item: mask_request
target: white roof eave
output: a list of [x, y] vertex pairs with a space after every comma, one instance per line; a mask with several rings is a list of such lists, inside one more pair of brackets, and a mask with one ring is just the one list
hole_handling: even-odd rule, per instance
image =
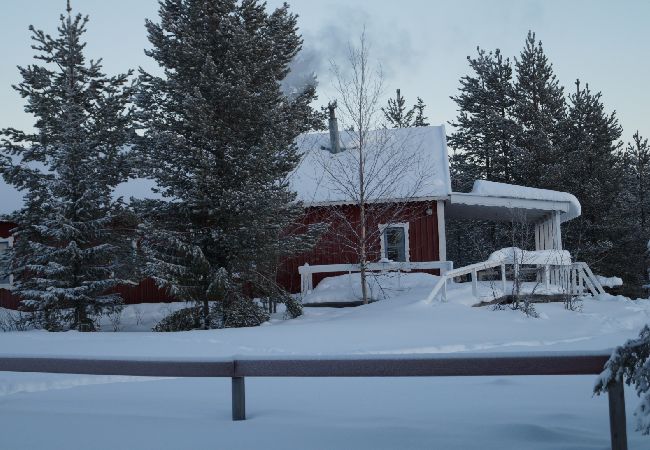
[[546, 211], [550, 214], [554, 212], [560, 212], [562, 223], [578, 216], [570, 214], [572, 210], [570, 201], [564, 201], [514, 197], [481, 195], [470, 193], [462, 193], [452, 192], [449, 199], [451, 205], [459, 205], [485, 207], [503, 209], [504, 215], [515, 210], [525, 210]]

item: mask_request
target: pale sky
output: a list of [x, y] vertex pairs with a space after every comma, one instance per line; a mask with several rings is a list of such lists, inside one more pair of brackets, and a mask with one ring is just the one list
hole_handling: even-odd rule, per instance
[[[476, 45], [486, 49], [500, 48], [506, 56], [516, 56], [522, 48], [528, 29], [534, 30], [540, 38], [562, 84], [572, 92], [576, 77], [589, 84], [593, 91], [602, 91], [607, 111], [616, 110], [627, 142], [636, 129], [650, 138], [650, 91], [648, 87], [650, 67], [650, 0], [607, 1], [569, 0], [472, 0], [454, 1], [400, 0], [289, 0], [293, 11], [299, 14], [299, 25], [304, 36], [306, 61], [319, 76], [321, 103], [331, 98], [329, 63], [332, 59], [340, 61], [346, 50], [347, 42], [356, 39], [365, 24], [374, 56], [384, 67], [386, 93], [391, 94], [399, 87], [411, 104], [420, 95], [428, 106], [428, 115], [432, 124], [446, 123], [456, 117], [456, 106], [448, 97], [456, 94], [460, 77], [469, 72], [465, 56], [475, 55]], [[156, 67], [142, 52], [149, 45], [144, 27], [144, 18], [157, 18], [157, 0], [72, 0], [73, 9], [90, 15], [87, 54], [91, 58], [103, 57], [105, 71], [110, 74], [141, 66], [150, 70]], [[3, 13], [0, 17], [0, 127], [28, 128], [33, 122], [23, 111], [23, 100], [9, 87], [20, 80], [15, 66], [30, 64], [31, 58], [29, 24], [55, 34], [59, 14], [65, 9], [65, 0], [2, 0]], [[281, 0], [268, 0], [269, 6], [280, 6]]]

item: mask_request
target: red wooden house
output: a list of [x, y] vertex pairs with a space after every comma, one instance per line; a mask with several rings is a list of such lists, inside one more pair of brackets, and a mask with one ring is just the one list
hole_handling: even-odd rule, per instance
[[[397, 268], [404, 270], [446, 271], [453, 267], [446, 257], [445, 221], [449, 219], [464, 218], [503, 221], [512, 221], [513, 214], [535, 225], [536, 249], [561, 249], [560, 223], [580, 215], [580, 205], [574, 197], [566, 193], [479, 181], [471, 193], [454, 193], [451, 188], [445, 130], [443, 126], [378, 130], [367, 133], [339, 132], [336, 119], [330, 118], [330, 132], [303, 134], [296, 140], [302, 156], [301, 164], [290, 176], [289, 183], [305, 206], [303, 225], [326, 222], [330, 227], [312, 251], [289, 258], [280, 266], [277, 280], [292, 293], [309, 290], [325, 276], [357, 270], [358, 256], [354, 245], [359, 229], [361, 185], [364, 189], [368, 258], [375, 268]], [[143, 280], [138, 287], [123, 287], [119, 289], [127, 303], [172, 301], [167, 293], [157, 288], [151, 280]], [[118, 187], [118, 196], [150, 197], [152, 184], [149, 180], [135, 180]], [[11, 295], [11, 278], [0, 280], [0, 307], [17, 307], [18, 299]], [[14, 210], [18, 193], [0, 181], [0, 198], [12, 199], [4, 204], [0, 201], [0, 214]], [[0, 221], [0, 252], [12, 244], [10, 232], [12, 224]]]

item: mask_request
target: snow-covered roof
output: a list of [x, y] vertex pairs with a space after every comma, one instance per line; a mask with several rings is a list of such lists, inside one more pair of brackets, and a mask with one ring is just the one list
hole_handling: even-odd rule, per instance
[[[375, 130], [366, 135], [366, 175], [374, 179], [367, 183], [376, 195], [371, 200], [394, 198], [445, 198], [451, 193], [446, 142], [444, 126], [432, 126], [415, 128]], [[357, 162], [358, 136], [354, 133], [341, 131], [341, 147], [346, 149], [335, 155], [326, 149], [330, 146], [329, 133], [305, 133], [296, 139], [302, 157], [299, 167], [289, 176], [290, 187], [298, 193], [298, 199], [308, 204], [331, 202], [350, 202], [354, 200], [349, 184], [358, 181], [358, 167]], [[160, 194], [153, 193], [154, 181], [145, 179], [132, 179], [117, 186], [114, 197], [160, 198]], [[9, 214], [22, 207], [22, 194], [0, 178], [0, 215]], [[348, 182], [337, 183], [331, 175]]]
[[562, 221], [566, 221], [580, 216], [581, 212], [581, 206], [578, 200], [574, 195], [565, 192], [521, 186], [482, 180], [475, 180], [471, 194], [483, 196], [523, 199], [526, 200], [542, 200], [546, 201], [567, 203], [569, 207], [568, 211], [562, 214]]
[[[411, 128], [373, 130], [364, 135], [365, 183], [369, 201], [447, 198], [451, 192], [445, 130], [443, 125]], [[350, 203], [358, 200], [359, 172], [359, 134], [354, 132], [340, 131], [341, 152], [334, 154], [330, 150], [330, 132], [302, 134], [296, 141], [303, 158], [298, 167], [289, 177], [290, 186], [298, 195], [298, 199], [309, 205], [329, 203]]]
[[450, 197], [450, 207], [446, 210], [449, 216], [459, 218], [483, 219], [496, 220], [512, 220], [513, 211], [524, 211], [528, 220], [535, 221], [543, 218], [553, 211], [559, 213], [561, 221], [565, 222], [581, 215], [581, 206], [576, 197], [569, 193], [481, 180], [476, 180], [470, 193], [460, 193], [454, 192]]

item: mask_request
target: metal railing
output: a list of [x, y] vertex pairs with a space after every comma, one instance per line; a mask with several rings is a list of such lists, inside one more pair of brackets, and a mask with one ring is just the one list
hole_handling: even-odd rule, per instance
[[[314, 357], [218, 359], [163, 359], [159, 360], [21, 357], [15, 356], [0, 357], [0, 371], [139, 376], [172, 377], [232, 377], [232, 420], [246, 420], [245, 389], [244, 377], [402, 377], [425, 376], [504, 376], [527, 375], [594, 375], [602, 373], [611, 351], [596, 352], [546, 352], [519, 354], [513, 353], [483, 354], [465, 354], [373, 356], [346, 356], [318, 358]], [[609, 385], [609, 409], [612, 450], [627, 450], [625, 409], [623, 380], [618, 380]]]

